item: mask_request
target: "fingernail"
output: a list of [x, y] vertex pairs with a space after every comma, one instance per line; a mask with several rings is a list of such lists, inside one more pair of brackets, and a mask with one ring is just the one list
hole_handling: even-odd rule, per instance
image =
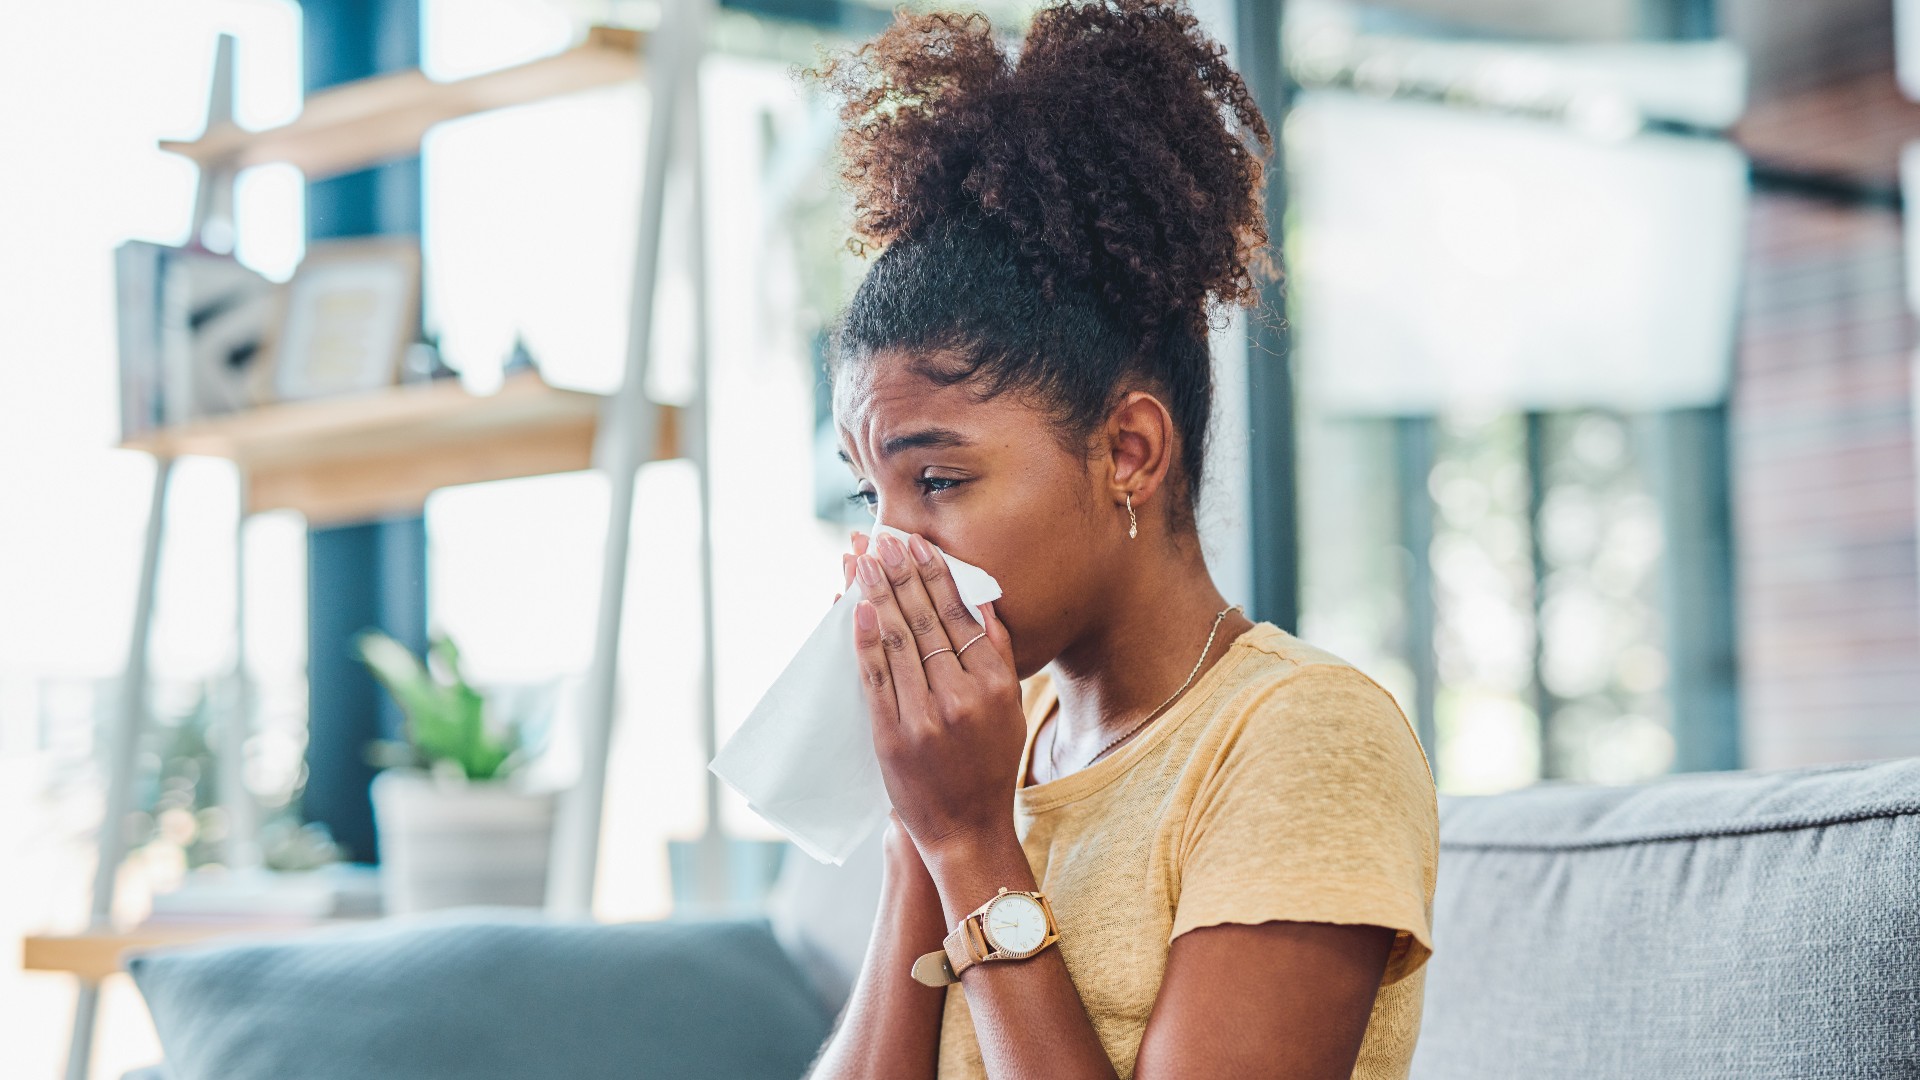
[[930, 545], [916, 533], [909, 538], [908, 546], [916, 560], [923, 563], [931, 561], [933, 555]]
[[858, 628], [864, 631], [874, 630], [877, 624], [874, 610], [871, 604], [863, 600], [856, 603], [855, 612], [855, 618]]
[[855, 562], [862, 581], [869, 586], [877, 586], [882, 582], [883, 575], [879, 565], [872, 556], [861, 556]]
[[890, 566], [898, 567], [904, 564], [906, 556], [905, 550], [898, 540], [889, 534], [879, 538], [878, 545], [882, 559]]

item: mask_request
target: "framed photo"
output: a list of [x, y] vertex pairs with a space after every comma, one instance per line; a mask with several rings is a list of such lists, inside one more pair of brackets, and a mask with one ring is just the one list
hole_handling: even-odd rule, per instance
[[285, 304], [271, 358], [272, 395], [279, 400], [302, 400], [368, 391], [398, 383], [404, 351], [418, 334], [420, 257], [417, 240], [376, 238], [315, 245], [310, 249], [286, 289]]

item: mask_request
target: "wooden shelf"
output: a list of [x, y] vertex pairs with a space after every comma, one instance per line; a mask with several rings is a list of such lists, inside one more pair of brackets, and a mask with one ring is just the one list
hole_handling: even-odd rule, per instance
[[[368, 394], [269, 405], [156, 431], [124, 441], [121, 446], [167, 458], [189, 455], [224, 457], [240, 466], [246, 486], [246, 512], [286, 508], [301, 510], [312, 524], [328, 525], [417, 511], [431, 491], [448, 486], [591, 468], [593, 442], [605, 396], [550, 387], [531, 371], [513, 375], [495, 395], [472, 396], [453, 378], [399, 386]], [[679, 409], [658, 405], [658, 434], [653, 457], [679, 457]]]
[[260, 164], [286, 162], [301, 168], [309, 180], [327, 178], [416, 153], [422, 136], [435, 124], [469, 115], [637, 79], [644, 36], [637, 31], [596, 26], [583, 44], [550, 57], [452, 82], [435, 82], [416, 70], [358, 80], [308, 97], [300, 117], [288, 124], [254, 133], [231, 123], [219, 124], [192, 141], [162, 141], [161, 148], [192, 158], [202, 169], [228, 167], [236, 170]]
[[122, 970], [126, 954], [143, 949], [188, 944], [225, 936], [293, 933], [366, 920], [322, 920], [287, 918], [242, 920], [242, 919], [155, 921], [122, 930], [109, 929], [62, 935], [51, 934], [27, 935], [22, 940], [22, 967], [27, 970], [71, 973], [88, 982], [98, 982]]

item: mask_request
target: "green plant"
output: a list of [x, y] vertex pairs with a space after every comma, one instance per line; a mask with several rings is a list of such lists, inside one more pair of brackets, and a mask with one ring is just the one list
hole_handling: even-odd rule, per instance
[[355, 650], [400, 707], [406, 718], [406, 742], [376, 744], [374, 750], [376, 765], [414, 764], [433, 771], [456, 770], [468, 780], [502, 779], [518, 765], [522, 742], [518, 725], [488, 726], [484, 697], [466, 682], [460, 670], [458, 650], [445, 633], [431, 637], [426, 662], [382, 630], [366, 630], [354, 637]]
[[[218, 794], [224, 763], [215, 748], [219, 725], [235, 721], [231, 714], [213, 707], [210, 689], [203, 680], [196, 685], [191, 705], [184, 710], [158, 708], [143, 735], [144, 759], [157, 762], [157, 772], [141, 781], [137, 811], [130, 822], [130, 843], [165, 859], [170, 849], [178, 852], [179, 864], [187, 869], [221, 865], [226, 856], [222, 843], [230, 823]], [[246, 792], [258, 821], [256, 838], [265, 868], [278, 871], [304, 871], [341, 861], [345, 856], [323, 823], [302, 821], [299, 807], [304, 781], [266, 800]]]
[[218, 804], [218, 792], [222, 762], [210, 742], [209, 732], [224, 720], [211, 703], [208, 687], [203, 680], [195, 686], [192, 703], [183, 709], [157, 709], [143, 736], [143, 759], [157, 763], [154, 773], [140, 779], [132, 847], [177, 850], [181, 867], [188, 868], [220, 863], [223, 854], [220, 842], [226, 827], [225, 809]]

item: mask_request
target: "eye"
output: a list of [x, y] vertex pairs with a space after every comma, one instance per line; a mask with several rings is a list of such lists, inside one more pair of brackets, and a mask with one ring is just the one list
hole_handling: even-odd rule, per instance
[[850, 494], [845, 498], [849, 503], [867, 508], [870, 513], [876, 512], [877, 498], [877, 492], [867, 489], [861, 489]]

